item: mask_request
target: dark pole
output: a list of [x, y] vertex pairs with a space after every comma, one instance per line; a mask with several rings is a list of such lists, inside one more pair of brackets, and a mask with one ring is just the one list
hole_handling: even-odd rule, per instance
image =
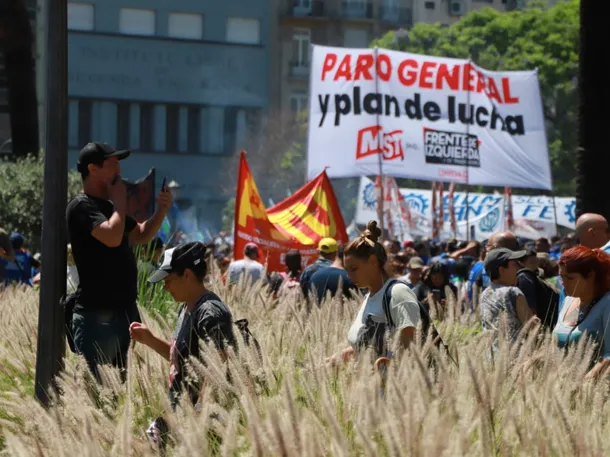
[[610, 94], [607, 88], [607, 76], [604, 60], [600, 55], [598, 45], [610, 42], [610, 30], [605, 21], [606, 16], [604, 7], [607, 3], [597, 0], [580, 0], [580, 68], [578, 81], [579, 99], [579, 148], [577, 156], [577, 190], [576, 194], [577, 216], [587, 212], [599, 213], [610, 220], [610, 200], [607, 196], [607, 177], [605, 173], [610, 165], [610, 155], [607, 149], [607, 132], [610, 116], [608, 109], [610, 105]]
[[47, 0], [44, 8], [46, 31], [46, 38], [43, 52], [46, 54], [46, 84], [45, 88], [46, 104], [46, 133], [44, 171], [44, 200], [42, 234], [42, 265], [35, 388], [35, 393], [40, 402], [47, 407], [50, 403], [49, 389], [54, 386], [54, 380], [62, 368], [65, 349], [64, 321], [59, 302], [66, 289], [66, 233], [65, 212], [67, 200], [67, 0]]

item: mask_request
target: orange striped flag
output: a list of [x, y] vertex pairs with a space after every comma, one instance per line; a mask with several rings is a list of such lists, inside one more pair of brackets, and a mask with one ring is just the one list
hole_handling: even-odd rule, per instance
[[317, 244], [323, 237], [331, 237], [342, 243], [347, 243], [348, 239], [344, 222], [330, 181], [325, 171], [299, 189], [291, 196], [266, 211], [245, 157], [245, 152], [241, 152], [235, 211], [235, 238], [234, 255], [236, 259], [243, 257], [243, 249], [248, 242], [255, 242], [264, 254], [263, 257], [268, 266], [268, 271], [284, 271], [283, 256], [289, 249], [299, 249], [308, 264], [317, 257]]

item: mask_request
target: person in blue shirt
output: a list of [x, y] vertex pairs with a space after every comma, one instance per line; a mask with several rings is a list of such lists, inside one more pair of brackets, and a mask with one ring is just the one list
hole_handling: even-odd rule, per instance
[[599, 248], [591, 249], [584, 246], [578, 246], [565, 252], [560, 259], [559, 268], [566, 293], [565, 303], [559, 315], [558, 322], [553, 332], [559, 347], [567, 350], [579, 342], [583, 337], [587, 337], [595, 346], [594, 356], [590, 363], [590, 368], [584, 379], [593, 379], [607, 373], [610, 366], [610, 333], [608, 329], [610, 322], [610, 256]]
[[24, 237], [19, 233], [15, 232], [10, 235], [10, 240], [14, 253], [14, 261], [9, 261], [5, 259], [2, 259], [4, 270], [4, 281], [6, 285], [16, 283], [32, 285], [32, 268], [35, 263], [31, 254], [24, 247]]
[[[594, 249], [599, 248], [610, 255], [610, 231], [608, 223], [604, 216], [594, 213], [585, 213], [580, 216], [576, 222], [576, 233], [581, 245], [590, 249]], [[560, 280], [558, 284], [560, 288], [559, 309], [562, 310], [565, 300], [568, 296], [563, 285], [563, 281], [560, 275]]]
[[305, 268], [300, 277], [300, 282], [303, 294], [307, 299], [311, 286], [310, 280], [314, 273], [323, 268], [330, 267], [336, 259], [338, 250], [338, 244], [335, 239], [328, 237], [321, 240], [318, 245], [318, 250], [320, 257], [312, 264]]
[[332, 297], [339, 296], [349, 298], [354, 297], [357, 293], [357, 289], [355, 285], [348, 275], [344, 267], [344, 246], [340, 246], [338, 250], [336, 258], [332, 265], [320, 269], [311, 276], [310, 283], [310, 287], [316, 291], [318, 300], [318, 304], [322, 302], [329, 292]]

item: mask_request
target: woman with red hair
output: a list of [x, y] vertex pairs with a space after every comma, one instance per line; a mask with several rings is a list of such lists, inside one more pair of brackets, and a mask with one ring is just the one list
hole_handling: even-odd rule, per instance
[[610, 364], [610, 256], [600, 249], [592, 249], [579, 245], [564, 252], [559, 261], [559, 271], [566, 293], [566, 298], [559, 315], [558, 322], [553, 332], [556, 337], [559, 347], [566, 348], [578, 342], [584, 334], [598, 346], [591, 370], [587, 373], [586, 378], [597, 378], [607, 370]]

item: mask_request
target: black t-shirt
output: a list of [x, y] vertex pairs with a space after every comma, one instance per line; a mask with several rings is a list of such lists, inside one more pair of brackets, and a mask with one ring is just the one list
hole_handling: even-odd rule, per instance
[[200, 339], [206, 343], [213, 342], [218, 350], [224, 350], [226, 344], [235, 345], [235, 336], [233, 330], [233, 320], [231, 312], [218, 296], [212, 292], [207, 292], [200, 299], [193, 309], [189, 311], [184, 303], [180, 309], [179, 315], [171, 345], [170, 355], [169, 395], [173, 408], [177, 405], [180, 393], [186, 387], [191, 402], [195, 406], [200, 395], [201, 381], [187, 380], [186, 363], [190, 357], [200, 358], [199, 343]]
[[128, 236], [138, 223], [131, 216], [126, 216], [124, 234], [120, 246], [111, 248], [94, 238], [91, 233], [93, 229], [110, 218], [115, 210], [112, 202], [84, 194], [80, 194], [69, 203], [66, 212], [67, 225], [73, 254], [79, 277], [78, 291], [80, 295], [74, 310], [119, 310], [126, 309], [135, 304], [137, 296], [137, 264], [135, 256], [129, 245]]

